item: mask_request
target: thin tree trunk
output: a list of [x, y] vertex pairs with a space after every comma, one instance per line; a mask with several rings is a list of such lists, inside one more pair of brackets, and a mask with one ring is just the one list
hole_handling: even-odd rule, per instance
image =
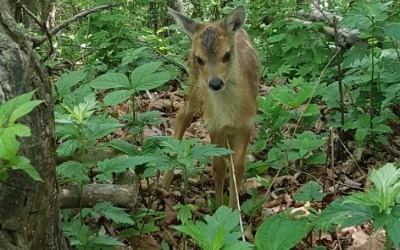
[[20, 154], [30, 159], [31, 163], [38, 171], [44, 182], [35, 182], [26, 174], [20, 171], [11, 171], [8, 178], [4, 183], [0, 183], [0, 248], [9, 250], [18, 249], [55, 249], [59, 250], [68, 249], [61, 229], [58, 202], [57, 197], [58, 191], [55, 167], [55, 142], [53, 108], [50, 84], [46, 74], [37, 60], [28, 42], [18, 28], [10, 12], [9, 0], [0, 0], [0, 45], [0, 104], [18, 95], [36, 89], [35, 98], [46, 101], [37, 107], [25, 118], [19, 121], [31, 128], [32, 136], [21, 141]]

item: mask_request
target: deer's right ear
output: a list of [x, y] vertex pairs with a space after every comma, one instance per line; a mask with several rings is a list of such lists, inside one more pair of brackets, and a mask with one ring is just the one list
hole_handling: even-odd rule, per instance
[[186, 34], [192, 39], [194, 35], [196, 28], [197, 22], [196, 22], [188, 17], [170, 8], [168, 8], [168, 14], [172, 15], [177, 24], [181, 27]]

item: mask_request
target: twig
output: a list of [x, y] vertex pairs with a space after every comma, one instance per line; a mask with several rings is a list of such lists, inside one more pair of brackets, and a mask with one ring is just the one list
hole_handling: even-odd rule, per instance
[[[239, 191], [237, 187], [237, 183], [235, 173], [235, 167], [233, 162], [233, 158], [232, 154], [229, 154], [230, 160], [230, 170], [232, 174], [232, 178], [234, 183], [235, 192], [236, 196], [238, 213], [239, 219], [240, 228], [242, 235], [242, 240], [245, 241], [246, 241], [244, 234], [243, 222], [242, 221], [241, 215], [241, 211], [239, 199]], [[232, 150], [231, 149], [228, 138], [227, 140], [227, 143], [228, 149]]]
[[[79, 13], [69, 18], [55, 27], [48, 31], [49, 35], [52, 36], [59, 32], [62, 29], [71, 23], [84, 17], [92, 13], [102, 11], [102, 10], [114, 7], [118, 5], [118, 3], [114, 2], [116, 3], [111, 3], [103, 5], [98, 6], [92, 9], [86, 10]], [[28, 40], [29, 40], [33, 43], [32, 47], [35, 48], [39, 46], [47, 40], [47, 35], [40, 38], [39, 38], [32, 36], [27, 35]]]
[[22, 7], [27, 14], [36, 22], [45, 34], [44, 38], [44, 42], [46, 40], [48, 40], [49, 43], [48, 48], [48, 52], [46, 56], [40, 60], [42, 63], [46, 61], [54, 52], [53, 44], [51, 38], [51, 36], [47, 28], [44, 23], [41, 22], [35, 15], [35, 14], [30, 11], [25, 5], [18, 2], [17, 4]]

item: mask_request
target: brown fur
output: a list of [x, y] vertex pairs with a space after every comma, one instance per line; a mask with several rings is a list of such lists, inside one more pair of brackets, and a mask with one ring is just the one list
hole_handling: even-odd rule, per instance
[[[193, 116], [197, 111], [202, 111], [206, 127], [210, 135], [211, 142], [219, 147], [227, 147], [227, 139], [233, 152], [233, 162], [235, 169], [235, 175], [239, 191], [243, 180], [246, 150], [250, 140], [257, 107], [256, 98], [258, 90], [257, 84], [260, 77], [258, 56], [249, 37], [241, 27], [245, 20], [244, 7], [239, 5], [228, 17], [219, 22], [207, 23], [198, 23], [181, 14], [170, 9], [169, 12], [192, 39], [192, 46], [188, 60], [191, 71], [189, 78], [189, 94], [177, 117], [175, 124], [175, 135], [176, 139], [182, 139], [185, 131], [192, 121]], [[212, 163], [217, 206], [221, 206], [223, 202], [223, 189], [227, 166], [225, 159], [220, 157], [214, 157]], [[237, 202], [234, 184], [230, 173], [230, 196], [229, 207], [237, 208]], [[168, 189], [173, 178], [173, 171], [164, 174], [163, 187]]]

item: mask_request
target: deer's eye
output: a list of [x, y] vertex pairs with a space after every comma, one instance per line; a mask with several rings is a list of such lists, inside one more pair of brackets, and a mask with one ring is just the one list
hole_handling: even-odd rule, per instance
[[201, 65], [204, 65], [204, 62], [200, 57], [196, 56], [196, 61], [199, 65], [203, 66]]
[[226, 52], [223, 58], [223, 62], [226, 63], [229, 61], [230, 61], [231, 57], [231, 53], [230, 52]]

